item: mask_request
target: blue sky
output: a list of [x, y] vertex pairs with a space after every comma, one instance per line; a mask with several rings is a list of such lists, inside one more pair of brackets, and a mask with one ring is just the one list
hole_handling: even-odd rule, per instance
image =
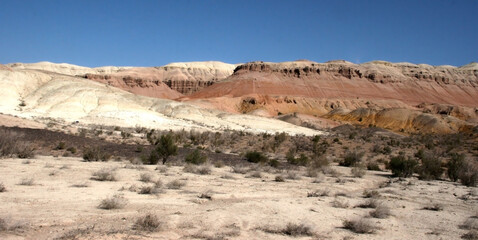
[[260, 60], [277, 62], [305, 59], [321, 62], [338, 59], [343, 59], [356, 63], [378, 60], [460, 66], [478, 60], [478, 0], [440, 1], [384, 0], [370, 1], [360, 0], [339, 1], [305, 0], [290, 1], [272, 0], [211, 1], [207, 0], [175, 1], [67, 0], [18, 0], [12, 1], [0, 0], [0, 63], [49, 61], [59, 63], [63, 62], [92, 67], [109, 65], [126, 66], [160, 66], [171, 62], [216, 60], [231, 63], [236, 63]]

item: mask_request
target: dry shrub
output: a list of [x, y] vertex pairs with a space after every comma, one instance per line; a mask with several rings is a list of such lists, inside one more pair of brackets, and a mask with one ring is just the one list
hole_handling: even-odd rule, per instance
[[0, 232], [2, 231], [6, 231], [8, 228], [8, 226], [6, 222], [3, 218], [0, 218]]
[[209, 199], [207, 200], [212, 200], [212, 196], [213, 192], [210, 190], [206, 190], [206, 191], [202, 193], [199, 195], [197, 196], [200, 198]]
[[465, 160], [463, 164], [463, 167], [459, 173], [458, 177], [463, 185], [470, 187], [476, 187], [478, 182], [478, 164], [475, 162], [470, 161], [472, 160]]
[[278, 175], [275, 177], [275, 181], [278, 182], [284, 182], [285, 180], [283, 176], [282, 175]]
[[173, 180], [167, 183], [166, 187], [169, 189], [179, 189], [186, 185], [186, 183], [180, 180], [176, 179], [177, 180]]
[[84, 160], [89, 162], [90, 161], [108, 161], [111, 157], [111, 155], [102, 151], [100, 148], [91, 148], [83, 150], [83, 158]]
[[103, 168], [97, 171], [92, 174], [92, 178], [93, 180], [102, 181], [115, 181], [117, 180], [116, 169], [112, 168]]
[[331, 203], [334, 208], [348, 208], [349, 206], [349, 205], [348, 201], [344, 200], [345, 199], [335, 198]]
[[370, 212], [370, 216], [374, 217], [375, 218], [383, 219], [388, 218], [391, 214], [390, 208], [387, 206], [383, 204], [379, 204], [374, 210]]
[[79, 183], [71, 185], [71, 187], [82, 188], [90, 187], [88, 186], [90, 185], [86, 182], [82, 183]]
[[307, 197], [314, 197], [329, 196], [330, 192], [328, 189], [321, 189], [323, 190], [318, 190], [310, 192], [307, 192]]
[[425, 210], [436, 211], [442, 211], [443, 209], [443, 205], [438, 203], [431, 203], [422, 208]]
[[114, 196], [103, 199], [98, 206], [98, 208], [107, 210], [114, 209], [120, 209], [126, 206], [127, 202], [128, 202], [126, 198], [123, 197], [125, 196], [119, 195], [114, 195]]
[[372, 198], [373, 199], [368, 199], [368, 200], [356, 206], [356, 207], [363, 208], [377, 208], [380, 204], [376, 199]]
[[142, 173], [141, 172], [139, 181], [149, 183], [149, 182], [153, 182], [153, 175], [149, 173]]
[[202, 166], [198, 167], [197, 172], [198, 174], [203, 175], [207, 175], [211, 174], [212, 171], [210, 166], [206, 165], [204, 166]]
[[295, 180], [300, 180], [301, 178], [299, 174], [297, 172], [293, 171], [288, 171], [285, 177], [288, 179]]
[[235, 177], [233, 175], [229, 174], [225, 174], [221, 176], [221, 178], [226, 179], [235, 179]]
[[156, 167], [156, 171], [157, 170], [161, 173], [166, 173], [168, 171], [168, 167], [165, 165], [159, 165]]
[[355, 233], [363, 234], [367, 233], [368, 234], [373, 233], [376, 231], [377, 227], [373, 225], [370, 221], [364, 218], [360, 218], [362, 219], [351, 220], [347, 220], [343, 221], [343, 227], [346, 229], [350, 230]]
[[476, 230], [470, 230], [469, 232], [463, 235], [462, 234], [462, 239], [471, 240], [478, 240], [478, 231]]
[[311, 227], [306, 225], [302, 223], [300, 224], [292, 223], [288, 223], [285, 227], [281, 228], [274, 227], [270, 227], [270, 226], [258, 228], [258, 229], [268, 233], [275, 234], [282, 234], [292, 236], [313, 236], [315, 235]]
[[150, 213], [145, 215], [138, 218], [135, 223], [133, 227], [135, 230], [152, 232], [157, 231], [160, 229], [163, 224], [156, 215]]
[[0, 183], [0, 192], [6, 192], [7, 190], [3, 183]]
[[25, 177], [24, 179], [23, 177], [19, 183], [19, 185], [30, 186], [34, 185], [34, 179], [32, 178]]
[[478, 218], [472, 217], [470, 218], [468, 218], [461, 226], [460, 224], [460, 228], [470, 230], [478, 230]]
[[360, 164], [356, 164], [356, 166], [355, 164], [351, 170], [351, 173], [354, 177], [359, 178], [363, 178], [361, 177], [365, 176], [366, 172], [366, 168], [362, 165]]
[[243, 174], [247, 174], [245, 173], [249, 172], [250, 169], [248, 167], [238, 166], [233, 166], [232, 168], [232, 172], [234, 173]]
[[374, 190], [364, 190], [363, 193], [363, 197], [366, 198], [378, 198], [380, 197], [380, 193], [378, 191]]
[[253, 172], [246, 177], [253, 178], [262, 178], [262, 173], [259, 171], [255, 171]]

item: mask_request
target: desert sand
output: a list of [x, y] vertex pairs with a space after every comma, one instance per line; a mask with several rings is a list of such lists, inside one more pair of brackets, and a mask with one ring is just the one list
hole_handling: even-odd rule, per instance
[[[74, 239], [217, 239], [221, 237], [229, 239], [288, 239], [297, 237], [265, 232], [264, 229], [282, 229], [288, 223], [303, 224], [312, 230], [314, 236], [302, 236], [301, 239], [457, 239], [467, 231], [457, 227], [477, 211], [478, 195], [477, 189], [441, 181], [426, 182], [415, 179], [391, 180], [388, 173], [368, 171], [364, 178], [352, 178], [349, 168], [333, 166], [338, 172], [337, 176], [321, 175], [316, 178], [305, 177], [302, 169], [290, 170], [301, 179], [287, 179], [283, 182], [274, 182], [275, 176], [282, 175], [287, 176], [288, 172], [262, 169], [262, 178], [249, 177], [250, 173], [243, 174], [233, 173], [230, 167], [213, 168], [210, 175], [200, 175], [184, 172], [182, 166], [160, 166], [160, 171], [154, 166], [132, 165], [128, 162], [85, 162], [77, 158], [40, 156], [27, 162], [20, 159], [2, 159], [0, 166], [0, 175], [7, 191], [0, 193], [0, 215], [6, 216], [7, 222], [14, 230], [0, 234], [1, 239], [52, 239], [57, 238]], [[391, 216], [385, 219], [379, 219], [367, 217], [371, 209], [354, 207], [369, 200], [363, 197], [364, 190], [376, 190], [380, 195], [377, 200], [391, 209]], [[137, 218], [148, 213], [156, 214], [162, 223], [159, 232], [140, 232], [132, 229]], [[377, 228], [374, 234], [355, 234], [343, 228], [343, 220], [358, 219], [364, 217]], [[120, 193], [128, 202], [122, 209], [105, 210], [97, 208], [101, 200]], [[141, 174], [150, 174], [152, 181], [160, 180], [164, 185], [158, 194], [138, 194], [140, 187], [153, 184], [139, 181]], [[103, 168], [116, 169], [118, 181], [92, 181], [92, 173]], [[167, 188], [168, 182], [179, 179], [186, 185], [177, 190]], [[348, 204], [346, 208], [333, 207], [335, 200]], [[422, 209], [431, 206], [440, 206], [444, 210], [436, 211]], [[33, 183], [27, 186], [19, 184], [29, 178], [33, 179]], [[325, 196], [307, 197], [314, 191], [320, 192]], [[205, 192], [211, 199], [198, 197]]]

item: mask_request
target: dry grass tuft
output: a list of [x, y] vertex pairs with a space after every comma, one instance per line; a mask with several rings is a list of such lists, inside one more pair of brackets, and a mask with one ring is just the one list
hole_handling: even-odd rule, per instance
[[213, 192], [210, 190], [208, 190], [204, 192], [197, 196], [200, 198], [211, 200], [212, 200], [212, 196]]
[[84, 188], [89, 187], [89, 183], [85, 182], [81, 183], [79, 183], [71, 185], [71, 187], [82, 188]]
[[6, 192], [7, 190], [3, 183], [0, 183], [0, 192]]
[[120, 209], [126, 206], [127, 202], [128, 202], [126, 198], [123, 197], [125, 196], [119, 195], [114, 195], [113, 197], [109, 197], [102, 200], [100, 204], [99, 203], [98, 208], [107, 210], [116, 209]]

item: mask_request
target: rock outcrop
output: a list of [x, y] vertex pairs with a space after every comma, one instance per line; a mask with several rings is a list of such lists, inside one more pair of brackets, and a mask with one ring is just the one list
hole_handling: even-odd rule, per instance
[[[199, 102], [203, 105], [207, 101], [218, 108], [223, 110], [232, 109], [223, 105], [228, 102], [235, 102], [233, 111], [243, 113], [267, 112], [271, 116], [297, 112], [312, 115], [319, 117], [336, 109], [348, 109], [352, 110], [362, 108], [382, 110], [398, 108], [416, 110], [423, 113], [436, 113], [440, 114], [445, 111], [450, 116], [470, 122], [478, 119], [475, 110], [478, 105], [478, 64], [472, 63], [461, 67], [443, 66], [433, 66], [422, 64], [417, 65], [408, 63], [392, 63], [381, 61], [377, 61], [361, 64], [355, 64], [344, 61], [332, 61], [325, 63], [319, 63], [308, 61], [297, 61], [280, 63], [252, 62], [237, 66], [232, 75], [223, 81], [188, 96], [182, 97], [182, 101]], [[404, 131], [414, 132], [418, 129], [433, 130], [414, 124], [423, 121], [412, 121], [414, 126], [403, 125]], [[465, 128], [448, 126], [447, 128], [433, 127], [443, 132], [456, 131]], [[378, 126], [387, 118], [381, 118], [373, 124]], [[334, 120], [349, 121], [349, 118], [337, 117]], [[442, 110], [443, 106], [452, 106], [452, 109]], [[370, 114], [361, 117], [365, 119], [376, 115]], [[234, 99], [224, 102], [224, 98]]]
[[[211, 85], [214, 83], [224, 79], [231, 75], [236, 65], [219, 62], [191, 62], [189, 63], [173, 63], [159, 67], [152, 67], [130, 68], [108, 74], [86, 74], [82, 77], [92, 80], [106, 82], [114, 86], [122, 88], [126, 90], [133, 87], [138, 88], [148, 88], [165, 84], [174, 91], [180, 93], [166, 98], [173, 99], [183, 95], [188, 95]], [[151, 91], [146, 91], [146, 96], [157, 97], [152, 93], [154, 89]], [[135, 91], [136, 94], [145, 95], [141, 91]], [[133, 80], [134, 84], [130, 84]]]

